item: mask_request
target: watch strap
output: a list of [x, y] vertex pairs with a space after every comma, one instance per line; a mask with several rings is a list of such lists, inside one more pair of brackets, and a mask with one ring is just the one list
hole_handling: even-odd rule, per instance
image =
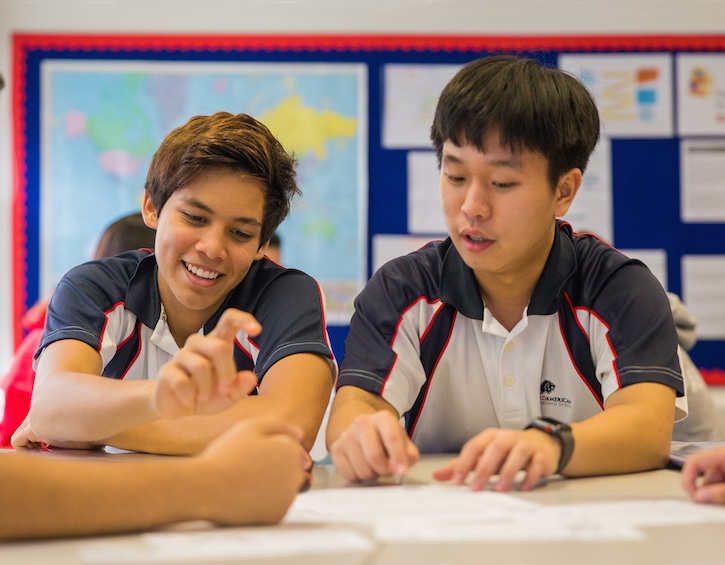
[[528, 425], [526, 429], [533, 428], [537, 429], [555, 437], [560, 441], [561, 447], [561, 451], [559, 461], [555, 473], [559, 474], [566, 466], [570, 460], [574, 449], [574, 440], [571, 428], [568, 424], [558, 421], [552, 418], [536, 418]]

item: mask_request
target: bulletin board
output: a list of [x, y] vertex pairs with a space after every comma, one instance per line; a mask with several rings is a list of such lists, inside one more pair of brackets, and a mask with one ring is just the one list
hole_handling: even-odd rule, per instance
[[[604, 166], [611, 189], [610, 238], [615, 246], [663, 258], [659, 266], [667, 289], [681, 296], [712, 292], [712, 286], [700, 289], [699, 282], [725, 273], [725, 215], [712, 179], [720, 168], [716, 157], [725, 136], [717, 117], [686, 129], [677, 121], [685, 111], [676, 81], [686, 54], [718, 56], [725, 51], [725, 36], [547, 36], [531, 37], [390, 35], [150, 35], [24, 34], [14, 34], [12, 83], [14, 174], [12, 225], [13, 313], [16, 346], [22, 337], [21, 317], [44, 291], [42, 282], [52, 248], [48, 242], [59, 240], [84, 220], [59, 211], [64, 200], [49, 204], [44, 187], [73, 168], [69, 162], [52, 165], [48, 158], [55, 130], [77, 142], [95, 132], [95, 144], [111, 154], [103, 170], [118, 179], [130, 170], [141, 171], [165, 132], [159, 125], [180, 125], [165, 113], [178, 109], [179, 76], [191, 68], [221, 68], [212, 88], [229, 88], [229, 74], [249, 77], [254, 69], [279, 73], [279, 87], [257, 86], [266, 95], [275, 88], [288, 88], [300, 100], [316, 96], [315, 117], [325, 116], [330, 137], [316, 146], [310, 139], [306, 149], [315, 158], [301, 165], [301, 178], [311, 178], [311, 168], [324, 161], [341, 173], [354, 171], [354, 177], [334, 198], [323, 191], [319, 199], [342, 206], [322, 212], [319, 220], [306, 225], [282, 225], [282, 236], [292, 245], [299, 233], [307, 254], [327, 257], [326, 264], [336, 265], [335, 252], [344, 257], [352, 272], [329, 287], [328, 305], [343, 312], [329, 327], [337, 358], [342, 358], [350, 306], [344, 303], [373, 272], [375, 238], [426, 235], [416, 222], [425, 222], [425, 215], [411, 215], [411, 208], [428, 209], [410, 199], [415, 159], [429, 159], [429, 148], [398, 134], [395, 120], [405, 120], [408, 108], [387, 96], [406, 65], [426, 71], [454, 68], [476, 58], [501, 53], [528, 55], [554, 67], [567, 60], [576, 67], [578, 55], [628, 55], [612, 67], [594, 66], [602, 74], [630, 69], [632, 58], [658, 56], [661, 84], [655, 90], [641, 86], [651, 78], [646, 64], [630, 85], [624, 74], [601, 95], [612, 95], [609, 111], [626, 112], [636, 107], [640, 118], [656, 125], [640, 128], [637, 134], [608, 130]], [[77, 72], [76, 64], [101, 71], [129, 65], [123, 88], [157, 88], [157, 108], [150, 108], [148, 96], [132, 114], [120, 114], [100, 128], [95, 117], [69, 106], [61, 116], [47, 106], [48, 81], [53, 72]], [[725, 330], [718, 336], [718, 316], [701, 306], [713, 329], [690, 353], [705, 374], [718, 375], [725, 367]], [[725, 68], [719, 72], [720, 59], [712, 59], [716, 69], [697, 84], [689, 80], [691, 92], [702, 87], [711, 99], [725, 101]], [[114, 100], [128, 100], [128, 92], [106, 87], [107, 118], [113, 116]], [[688, 156], [689, 181], [697, 188], [682, 196], [682, 152]], [[300, 77], [320, 72], [330, 81], [305, 88]], [[725, 329], [725, 289], [722, 296], [709, 296], [700, 303], [722, 309]], [[144, 64], [165, 78], [150, 85], [138, 66]], [[333, 247], [343, 223], [350, 232], [347, 247]], [[243, 111], [255, 115], [255, 98], [249, 95], [249, 108], [208, 108], [208, 113], [218, 110]], [[140, 135], [149, 118], [145, 112], [155, 112], [154, 135]], [[90, 89], [73, 92], [71, 80], [65, 100], [82, 99]], [[120, 196], [116, 209], [133, 206], [132, 196]], [[114, 147], [114, 136], [127, 142], [125, 154]], [[80, 153], [80, 164], [95, 160], [97, 155]], [[303, 186], [304, 191], [314, 199], [317, 185]], [[132, 134], [121, 128], [128, 121], [137, 125]], [[652, 117], [655, 103], [666, 114]], [[143, 190], [136, 180], [126, 191]], [[341, 151], [332, 159], [325, 151]]]

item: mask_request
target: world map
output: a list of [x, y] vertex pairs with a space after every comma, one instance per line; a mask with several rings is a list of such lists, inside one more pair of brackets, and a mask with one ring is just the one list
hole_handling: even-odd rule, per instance
[[208, 115], [220, 111], [248, 113], [266, 124], [298, 162], [298, 180], [303, 196], [294, 200], [291, 214], [278, 230], [282, 243], [282, 263], [309, 273], [320, 282], [326, 297], [329, 322], [347, 324], [353, 309], [352, 302], [366, 278], [367, 165], [367, 77], [365, 64], [285, 64], [116, 61], [44, 61], [41, 109], [41, 293], [50, 291], [67, 269], [91, 258], [98, 236], [112, 220], [140, 208], [147, 169], [152, 155], [167, 133], [195, 115]]

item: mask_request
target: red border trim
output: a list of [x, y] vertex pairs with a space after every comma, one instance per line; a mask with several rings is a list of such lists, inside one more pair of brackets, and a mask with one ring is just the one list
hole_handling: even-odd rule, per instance
[[21, 50], [30, 49], [94, 51], [100, 50], [201, 51], [230, 51], [234, 50], [257, 51], [373, 51], [377, 50], [412, 51], [531, 51], [547, 50], [558, 51], [672, 51], [676, 50], [699, 51], [721, 51], [725, 46], [725, 35], [541, 35], [537, 36], [493, 35], [482, 36], [384, 35], [292, 35], [270, 34], [243, 35], [117, 34], [20, 34], [14, 34], [14, 48]]
[[704, 380], [708, 385], [713, 386], [721, 386], [725, 387], [725, 370], [721, 369], [701, 369], [700, 370]]
[[574, 51], [617, 52], [725, 51], [725, 35], [541, 35], [537, 36], [495, 35], [478, 36], [462, 35], [379, 35], [371, 34], [335, 35], [256, 34], [252, 35], [126, 34], [35, 34], [15, 33], [12, 40], [13, 48], [12, 125], [14, 170], [13, 177], [12, 244], [14, 345], [18, 346], [23, 336], [21, 320], [25, 311], [26, 295], [26, 179], [25, 94], [26, 58], [28, 50], [99, 51], [206, 51], [217, 52], [240, 51], [404, 51], [408, 52], [439, 51], [503, 51], [507, 52], [538, 51], [570, 52]]
[[257, 51], [373, 51], [377, 50], [412, 51], [522, 51], [533, 50], [570, 51], [574, 50], [591, 51], [720, 51], [725, 47], [725, 35], [541, 35], [537, 36], [493, 35], [480, 36], [396, 35], [293, 35], [271, 34], [242, 35], [118, 34], [20, 34], [14, 34], [15, 49], [54, 49], [88, 51], [104, 50], [197, 51], [230, 51], [234, 50]]
[[13, 87], [11, 99], [13, 148], [13, 184], [11, 217], [12, 221], [11, 231], [12, 243], [11, 257], [12, 265], [12, 285], [13, 331], [14, 349], [20, 345], [24, 334], [21, 324], [27, 299], [27, 279], [26, 262], [27, 258], [26, 223], [26, 139], [25, 130], [26, 118], [25, 114], [26, 108], [26, 52], [17, 37], [13, 37]]

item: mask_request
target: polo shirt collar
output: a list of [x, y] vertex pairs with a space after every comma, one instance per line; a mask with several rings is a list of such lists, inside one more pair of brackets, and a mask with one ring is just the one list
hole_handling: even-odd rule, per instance
[[160, 294], [158, 289], [157, 266], [154, 253], [150, 253], [139, 261], [129, 282], [126, 299], [126, 308], [133, 312], [143, 324], [150, 328], [155, 327], [161, 315], [161, 305]]
[[[566, 283], [575, 271], [576, 261], [571, 227], [567, 222], [557, 221], [554, 242], [541, 276], [535, 288], [527, 310], [527, 315], [549, 315], [558, 311], [558, 298], [563, 291]], [[440, 284], [441, 300], [452, 305], [463, 315], [472, 319], [483, 320], [484, 305], [479, 288], [472, 269], [466, 265], [449, 237], [448, 238], [439, 245], [438, 251], [441, 262], [441, 279]]]
[[483, 302], [479, 287], [472, 269], [466, 265], [449, 237], [439, 245], [438, 250], [442, 263], [441, 268], [440, 295], [443, 302], [451, 304], [466, 317], [472, 319], [483, 320]]
[[527, 315], [551, 315], [558, 311], [559, 298], [564, 291], [567, 282], [576, 270], [576, 259], [571, 224], [557, 220], [553, 245], [539, 280], [535, 288], [528, 307]]

